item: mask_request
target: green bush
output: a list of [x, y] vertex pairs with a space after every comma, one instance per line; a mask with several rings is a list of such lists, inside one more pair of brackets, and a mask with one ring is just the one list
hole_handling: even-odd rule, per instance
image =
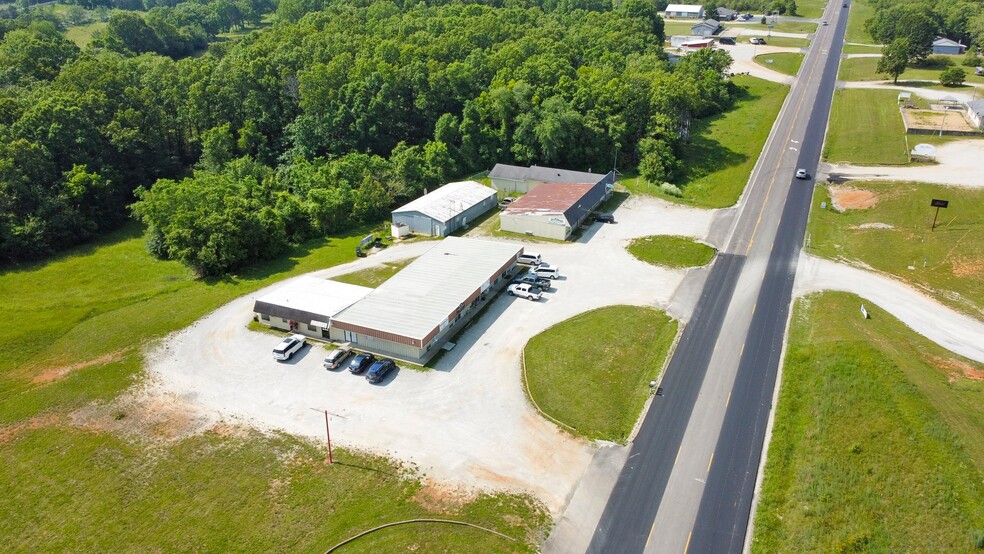
[[984, 62], [984, 58], [983, 58], [975, 52], [971, 51], [968, 51], [963, 60], [961, 65], [968, 67], [974, 67], [981, 66]]
[[963, 85], [967, 73], [963, 69], [956, 67], [950, 67], [942, 72], [940, 76], [940, 81], [942, 85], [949, 87], [954, 87]]

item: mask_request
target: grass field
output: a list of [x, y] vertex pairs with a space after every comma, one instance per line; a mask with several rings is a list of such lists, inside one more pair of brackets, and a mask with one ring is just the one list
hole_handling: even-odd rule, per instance
[[[770, 24], [774, 25], [771, 31], [775, 32], [808, 34], [816, 32], [818, 25], [812, 22], [786, 21], [782, 21], [772, 24], [770, 19]], [[729, 22], [725, 25], [731, 28], [748, 29], [752, 29], [764, 32], [769, 32], [768, 24], [762, 25], [757, 18], [753, 23], [743, 23]], [[772, 37], [766, 37], [767, 41]]]
[[416, 258], [412, 258], [393, 262], [385, 262], [379, 266], [333, 277], [332, 280], [350, 284], [373, 288], [377, 287], [386, 281], [405, 267]]
[[823, 9], [826, 4], [825, 0], [803, 0], [796, 2], [796, 15], [802, 17], [811, 19], [820, 18], [823, 14]]
[[826, 161], [837, 163], [872, 164], [907, 164], [909, 160], [905, 139], [905, 130], [897, 101], [897, 91], [869, 89], [842, 89], [835, 92], [823, 156]]
[[575, 429], [576, 434], [593, 439], [609, 440], [624, 443], [638, 418], [651, 390], [648, 383], [659, 375], [676, 334], [677, 323], [662, 312], [650, 308], [626, 306], [612, 306], [580, 314], [548, 329], [530, 340], [525, 349], [525, 372], [528, 393], [543, 412]]
[[805, 297], [795, 305], [775, 420], [756, 519], [752, 552], [971, 552], [984, 546], [984, 409], [984, 382], [965, 378], [959, 367], [984, 375], [984, 366], [960, 359], [920, 336], [873, 304], [865, 302], [872, 319], [864, 320], [857, 314], [862, 298], [842, 293], [827, 293]]
[[[170, 441], [168, 430], [156, 424], [141, 431], [139, 414], [113, 405], [120, 393], [143, 380], [141, 347], [149, 341], [186, 326], [227, 301], [292, 275], [352, 260], [359, 239], [375, 229], [359, 228], [345, 236], [308, 242], [248, 272], [210, 281], [195, 280], [180, 263], [155, 261], [145, 251], [142, 227], [133, 224], [99, 241], [47, 261], [0, 272], [0, 294], [7, 312], [0, 330], [0, 480], [0, 533], [13, 551], [201, 550], [206, 551], [323, 551], [337, 541], [383, 522], [415, 517], [449, 517], [486, 524], [521, 540], [515, 544], [490, 535], [446, 527], [402, 527], [387, 533], [387, 544], [428, 551], [532, 551], [548, 521], [542, 509], [530, 499], [516, 496], [485, 497], [461, 505], [447, 506], [416, 496], [422, 485], [418, 478], [385, 459], [339, 450], [336, 454], [345, 464], [324, 467], [322, 449], [290, 436], [210, 432]], [[112, 410], [114, 415], [88, 420], [85, 411]], [[378, 551], [366, 544], [350, 549], [356, 552]]]
[[729, 112], [694, 122], [691, 128], [691, 142], [684, 147], [681, 157], [686, 173], [677, 183], [684, 192], [680, 198], [661, 194], [642, 180], [625, 179], [623, 183], [631, 192], [659, 195], [670, 200], [701, 207], [714, 208], [727, 207], [735, 204], [741, 194], [781, 107], [789, 88], [784, 85], [748, 76], [735, 76], [733, 81], [742, 91], [734, 108]]
[[676, 268], [698, 267], [708, 264], [714, 258], [716, 250], [708, 245], [697, 242], [688, 237], [658, 235], [633, 239], [627, 247], [628, 251], [634, 256], [642, 261], [655, 265]]
[[[766, 40], [769, 46], [796, 48], [805, 48], [809, 46], [811, 42], [807, 39], [786, 37], [767, 37]], [[741, 42], [748, 43], [752, 37], [752, 35], [741, 37]]]
[[874, 44], [875, 42], [869, 34], [864, 29], [864, 24], [866, 20], [874, 16], [875, 10], [866, 0], [852, 0], [849, 10], [847, 27], [845, 34], [845, 42], [851, 43], [868, 44]]
[[664, 28], [665, 36], [668, 37], [675, 35], [691, 35], [691, 27], [700, 21], [695, 20], [677, 21], [669, 20], [664, 22]]
[[[838, 79], [848, 81], [865, 81], [888, 80], [892, 78], [876, 72], [878, 58], [851, 58], [851, 59], [842, 60]], [[912, 80], [938, 80], [943, 69], [909, 68], [899, 77], [899, 81]], [[954, 65], [964, 70], [966, 74], [965, 83], [971, 83], [984, 84], [984, 76], [975, 76], [972, 68], [960, 66], [958, 59]]]
[[68, 27], [65, 31], [65, 36], [81, 48], [85, 48], [92, 40], [94, 33], [107, 27], [109, 23], [100, 21], [94, 22], [84, 25]]
[[[858, 261], [910, 283], [959, 310], [984, 318], [984, 218], [984, 191], [927, 184], [880, 182], [853, 182], [851, 187], [872, 192], [879, 202], [873, 207], [839, 213], [831, 209], [812, 211], [808, 231], [811, 236], [810, 252], [828, 258]], [[940, 211], [938, 226], [934, 231], [930, 230], [935, 211], [929, 204], [935, 198], [950, 200], [949, 207]], [[817, 188], [814, 206], [830, 199], [825, 188]], [[892, 228], [857, 228], [863, 224], [889, 224]]]
[[753, 60], [764, 67], [786, 74], [794, 76], [797, 75], [804, 58], [804, 55], [800, 53], [784, 52], [777, 52], [779, 53], [763, 54], [757, 55]]
[[881, 54], [882, 49], [882, 45], [872, 45], [850, 44], [844, 44], [842, 48], [842, 54]]

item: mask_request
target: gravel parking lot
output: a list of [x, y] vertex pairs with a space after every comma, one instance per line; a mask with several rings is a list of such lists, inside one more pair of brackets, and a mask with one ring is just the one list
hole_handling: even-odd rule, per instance
[[[413, 463], [430, 478], [448, 487], [521, 490], [534, 494], [556, 515], [564, 506], [591, 459], [593, 448], [588, 442], [572, 438], [538, 415], [527, 402], [521, 383], [520, 353], [527, 340], [547, 327], [589, 309], [614, 304], [649, 305], [664, 308], [687, 272], [656, 268], [635, 259], [623, 248], [630, 238], [654, 234], [674, 234], [705, 238], [715, 213], [632, 196], [615, 213], [618, 224], [593, 224], [575, 244], [535, 243], [526, 246], [560, 269], [563, 276], [538, 303], [501, 294], [471, 328], [457, 339], [457, 347], [441, 359], [436, 370], [423, 373], [401, 367], [377, 387], [346, 371], [325, 371], [320, 365], [326, 350], [319, 343], [306, 347], [289, 362], [279, 364], [270, 357], [278, 337], [247, 330], [254, 299], [269, 289], [233, 301], [189, 327], [164, 339], [147, 355], [152, 384], [144, 394], [160, 398], [174, 398], [197, 412], [194, 416], [232, 420], [323, 440], [324, 417], [310, 409], [326, 409], [338, 416], [331, 419], [332, 443], [375, 452]], [[435, 244], [427, 241], [392, 247], [370, 257], [311, 274], [318, 277], [330, 277], [390, 261], [417, 256]]]

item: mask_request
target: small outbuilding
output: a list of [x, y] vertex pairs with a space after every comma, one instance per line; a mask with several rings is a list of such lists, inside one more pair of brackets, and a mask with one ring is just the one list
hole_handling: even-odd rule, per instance
[[717, 10], [718, 19], [721, 21], [731, 21], [736, 19], [739, 12], [735, 10], [729, 8], [723, 7], [718, 7]]
[[502, 164], [496, 164], [490, 172], [489, 177], [493, 186], [496, 190], [508, 193], [526, 193], [542, 183], [596, 183], [601, 180], [607, 180], [610, 184], [614, 184], [615, 174], [611, 171], [608, 175], [538, 166], [525, 167]]
[[545, 183], [540, 185], [507, 207], [500, 215], [500, 229], [506, 231], [560, 240], [567, 240], [571, 234], [609, 194], [610, 188], [604, 179], [594, 184]]
[[329, 330], [331, 339], [348, 342], [360, 349], [417, 363], [423, 362], [439, 349], [468, 318], [476, 313], [481, 303], [508, 283], [523, 247], [506, 242], [449, 237], [440, 242], [362, 299], [333, 317]]
[[664, 13], [666, 18], [669, 19], [679, 18], [698, 19], [703, 19], [705, 16], [705, 12], [702, 5], [672, 4], [668, 4]]
[[259, 322], [270, 327], [298, 333], [317, 338], [329, 338], [328, 329], [335, 315], [367, 296], [373, 289], [360, 286], [307, 276], [301, 276], [255, 300], [253, 310]]
[[695, 36], [701, 36], [706, 37], [716, 35], [722, 28], [721, 24], [716, 20], [708, 19], [691, 27], [691, 34]]
[[978, 100], [973, 100], [967, 103], [967, 117], [971, 124], [979, 129], [984, 130], [984, 99], [976, 99]]
[[395, 233], [398, 228], [403, 234], [410, 233], [441, 237], [446, 236], [463, 227], [495, 206], [497, 202], [497, 194], [495, 190], [474, 181], [464, 181], [447, 184], [392, 211], [392, 223]]
[[932, 54], [942, 54], [959, 55], [964, 53], [967, 47], [960, 43], [944, 37], [937, 37], [932, 44]]

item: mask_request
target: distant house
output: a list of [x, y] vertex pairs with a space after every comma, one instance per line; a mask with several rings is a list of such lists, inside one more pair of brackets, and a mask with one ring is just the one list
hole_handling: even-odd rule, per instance
[[719, 20], [724, 21], [730, 21], [735, 20], [739, 12], [725, 7], [717, 7], [717, 13]]
[[525, 167], [502, 164], [496, 164], [488, 175], [494, 188], [499, 191], [510, 193], [526, 193], [541, 183], [596, 183], [604, 179], [608, 183], [614, 184], [614, 172], [607, 175], [538, 166]]
[[932, 44], [932, 54], [942, 54], [959, 55], [964, 53], [967, 47], [958, 42], [942, 37], [937, 37]]
[[691, 29], [691, 34], [697, 36], [701, 36], [705, 37], [712, 36], [718, 33], [722, 27], [718, 21], [712, 19], [708, 19], [692, 26]]
[[392, 223], [394, 227], [406, 226], [408, 231], [417, 234], [444, 237], [457, 230], [495, 206], [497, 201], [497, 194], [495, 190], [474, 181], [466, 181], [446, 184], [432, 192], [414, 200], [392, 212]]
[[665, 11], [665, 17], [669, 19], [678, 18], [703, 19], [705, 16], [704, 8], [700, 5], [674, 4], [669, 4]]
[[979, 100], [974, 100], [967, 103], [967, 116], [969, 121], [979, 129], [984, 130], [984, 99], [977, 99]]

